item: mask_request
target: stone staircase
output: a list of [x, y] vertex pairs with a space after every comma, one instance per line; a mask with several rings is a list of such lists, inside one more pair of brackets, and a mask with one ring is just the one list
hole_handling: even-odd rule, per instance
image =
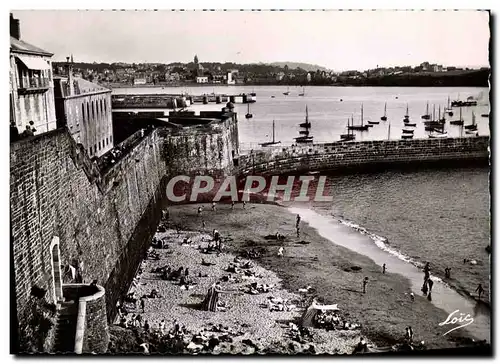
[[59, 311], [58, 318], [56, 323], [55, 334], [54, 353], [74, 353], [75, 340], [77, 316], [78, 308], [78, 304], [73, 301], [61, 303], [61, 308]]

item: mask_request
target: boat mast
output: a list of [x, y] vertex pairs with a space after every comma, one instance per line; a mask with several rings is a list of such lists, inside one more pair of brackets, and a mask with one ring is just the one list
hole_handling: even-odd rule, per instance
[[387, 103], [385, 103], [384, 110], [384, 117], [386, 117], [386, 109]]
[[363, 126], [363, 103], [361, 106], [361, 126]]
[[429, 115], [429, 104], [427, 101], [426, 110], [426, 115]]
[[391, 124], [389, 121], [388, 130], [388, 140], [390, 140], [390, 130]]
[[460, 120], [463, 121], [462, 114], [462, 108], [458, 109], [460, 110]]
[[447, 107], [449, 110], [450, 108], [450, 98], [448, 94]]
[[433, 108], [432, 121], [435, 121], [435, 105], [433, 105]]
[[273, 144], [275, 141], [275, 121], [273, 118]]

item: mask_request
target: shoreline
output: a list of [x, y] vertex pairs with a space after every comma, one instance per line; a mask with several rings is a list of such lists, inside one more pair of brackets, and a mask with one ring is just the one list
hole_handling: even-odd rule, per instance
[[[369, 338], [377, 345], [393, 345], [403, 339], [406, 325], [412, 326], [415, 333], [415, 341], [424, 341], [428, 349], [452, 348], [467, 341], [468, 332], [458, 329], [446, 336], [442, 336], [443, 329], [437, 325], [448, 316], [445, 311], [436, 307], [418, 294], [415, 295], [415, 302], [411, 303], [408, 294], [412, 290], [409, 280], [401, 275], [392, 273], [382, 274], [379, 266], [368, 257], [331, 243], [319, 235], [315, 229], [303, 223], [301, 240], [306, 240], [308, 244], [299, 244], [295, 236], [295, 217], [282, 206], [267, 204], [249, 204], [245, 210], [238, 204], [232, 212], [229, 205], [219, 205], [215, 213], [205, 210], [202, 217], [206, 222], [208, 232], [215, 228], [219, 230], [223, 238], [231, 238], [230, 253], [238, 253], [250, 247], [268, 250], [256, 263], [269, 270], [275, 272], [282, 281], [282, 286], [291, 292], [297, 292], [299, 288], [310, 285], [316, 289], [321, 300], [328, 303], [338, 303], [340, 308], [348, 309], [350, 319], [362, 324], [361, 334]], [[194, 231], [201, 231], [201, 220], [196, 213], [197, 205], [190, 204], [170, 207], [170, 225]], [[262, 238], [277, 231], [286, 236], [284, 260], [276, 256], [277, 246]], [[366, 295], [360, 293], [361, 281], [364, 276], [371, 276]], [[350, 269], [353, 267], [362, 267], [361, 272]], [[422, 317], [428, 318], [422, 321]]]
[[[359, 233], [368, 235], [373, 242], [378, 248], [395, 257], [414, 266], [419, 269], [423, 269], [425, 263], [403, 253], [391, 246], [390, 242], [386, 237], [377, 235], [364, 227], [357, 224], [351, 221], [332, 215], [332, 218], [338, 221], [339, 223], [349, 227], [359, 232]], [[434, 272], [430, 277], [460, 294], [464, 299], [475, 299], [473, 293], [468, 290], [456, 279], [452, 278], [450, 279], [445, 277], [441, 274]], [[489, 298], [480, 300], [491, 310], [491, 303]], [[378, 245], [376, 240], [378, 240], [382, 246]]]

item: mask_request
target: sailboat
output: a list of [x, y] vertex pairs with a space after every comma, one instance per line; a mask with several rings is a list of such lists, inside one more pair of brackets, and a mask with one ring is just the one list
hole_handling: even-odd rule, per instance
[[272, 141], [260, 143], [258, 144], [264, 147], [267, 146], [279, 144], [282, 142], [278, 141], [275, 141], [275, 120], [273, 120], [273, 137]]
[[430, 131], [431, 131], [428, 136], [430, 137], [428, 138], [446, 138], [448, 137], [448, 133], [445, 130], [445, 125], [443, 122], [440, 126], [432, 128]]
[[289, 87], [288, 87], [286, 92], [283, 92], [283, 96], [284, 95], [288, 96], [290, 94]]
[[349, 127], [350, 118], [348, 118], [347, 127], [347, 134], [341, 134], [340, 137], [342, 141], [347, 141], [354, 140], [355, 138], [355, 134], [352, 132], [351, 134]]
[[386, 121], [387, 120], [386, 109], [387, 103], [385, 103], [384, 110], [384, 114], [381, 118], [382, 121]]
[[357, 130], [364, 131], [368, 130], [369, 126], [368, 124], [365, 125], [363, 121], [363, 103], [361, 106], [361, 125], [355, 125], [353, 124], [349, 126], [348, 127], [349, 130]]
[[312, 143], [313, 139], [313, 137], [309, 135], [309, 129], [311, 128], [311, 124], [308, 119], [308, 109], [306, 104], [306, 113], [305, 122], [300, 124], [299, 124], [302, 128], [306, 129], [299, 132], [299, 133], [304, 135], [296, 138], [294, 138], [297, 143]]
[[464, 123], [464, 121], [462, 117], [462, 108], [460, 108], [459, 111], [460, 116], [459, 120], [452, 120], [450, 121], [450, 125], [463, 125]]
[[438, 117], [438, 121], [442, 123], [445, 123], [446, 119], [445, 118], [445, 113], [443, 110], [443, 114], [441, 117], [441, 108], [439, 105]]
[[306, 118], [304, 123], [299, 124], [300, 127], [309, 128], [311, 127], [311, 124], [308, 119], [308, 108], [306, 104]]
[[433, 105], [432, 119], [430, 120], [424, 121], [426, 131], [431, 131], [435, 129], [433, 128], [441, 128], [444, 124], [445, 123], [439, 120], [440, 116], [436, 120], [435, 105]]
[[450, 97], [448, 96], [447, 104], [447, 108], [445, 109], [445, 113], [448, 113], [449, 116], [453, 116], [453, 109], [451, 108], [450, 101]]
[[302, 91], [302, 92], [297, 95], [299, 96], [305, 96], [305, 91], [303, 86]]
[[429, 103], [427, 102], [426, 108], [426, 112], [423, 116], [422, 114], [422, 119], [427, 120], [428, 120], [432, 117], [431, 116], [429, 113]]
[[464, 127], [466, 130], [466, 134], [467, 132], [468, 131], [477, 131], [477, 125], [475, 121], [475, 114], [473, 110], [472, 113], [472, 124], [466, 125]]
[[408, 127], [415, 127], [416, 125], [416, 123], [410, 123], [409, 116], [409, 112], [408, 105], [407, 103], [406, 113], [403, 120], [404, 121], [404, 125]]
[[247, 115], [246, 113], [245, 118], [247, 118], [248, 119], [253, 117], [253, 116], [250, 112], [250, 105], [248, 102]]

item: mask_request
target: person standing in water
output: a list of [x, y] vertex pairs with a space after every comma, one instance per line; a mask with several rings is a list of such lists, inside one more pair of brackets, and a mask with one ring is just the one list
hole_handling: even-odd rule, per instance
[[384, 263], [382, 267], [383, 268], [383, 272], [381, 273], [385, 274], [386, 270], [386, 264]]

